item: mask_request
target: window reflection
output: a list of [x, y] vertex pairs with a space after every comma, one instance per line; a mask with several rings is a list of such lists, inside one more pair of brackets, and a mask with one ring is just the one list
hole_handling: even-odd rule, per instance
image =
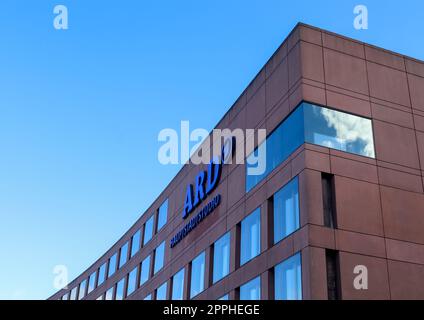
[[255, 164], [250, 164], [253, 157], [258, 155], [258, 147], [253, 153], [247, 157], [246, 168], [246, 191], [250, 190], [280, 164], [301, 145], [306, 142], [368, 157], [375, 158], [372, 124], [370, 119], [357, 116], [304, 102], [303, 102], [266, 138], [266, 169], [264, 173], [260, 175], [255, 175], [247, 174], [249, 168], [255, 167]]
[[296, 177], [288, 183], [273, 196], [274, 206], [274, 243], [278, 242], [299, 228], [299, 205], [298, 182], [298, 178]]
[[119, 269], [127, 262], [128, 252], [128, 242], [126, 242], [124, 246], [121, 248], [120, 255], [119, 265]]
[[371, 120], [342, 112], [314, 105], [305, 102], [303, 105], [304, 112], [305, 134], [305, 141], [308, 142], [335, 149], [374, 158], [375, 156]]
[[160, 270], [163, 268], [164, 262], [165, 242], [165, 241], [163, 241], [155, 250], [154, 272], [155, 275], [159, 270]]
[[182, 300], [183, 298], [184, 275], [184, 268], [183, 268], [173, 276], [172, 283], [172, 300]]
[[[304, 141], [303, 113], [301, 108], [298, 108], [285, 120], [267, 137], [266, 142], [265, 155], [266, 153], [266, 169], [264, 173], [260, 175], [247, 175], [247, 167], [255, 167], [255, 165], [249, 165], [252, 161], [247, 159], [246, 166], [246, 190], [247, 192], [263, 179], [301, 145]], [[248, 156], [249, 157], [258, 156], [258, 147], [253, 154]]]
[[156, 291], [156, 300], [166, 300], [167, 298], [166, 294], [167, 292], [167, 282], [164, 282]]
[[241, 242], [240, 249], [241, 247], [240, 260], [240, 265], [244, 264], [255, 257], [260, 253], [260, 208], [257, 208], [255, 211], [242, 220], [241, 225]]
[[117, 253], [115, 253], [109, 260], [108, 279], [110, 277], [115, 273], [117, 264]]
[[116, 289], [116, 293], [115, 300], [123, 300], [124, 296], [124, 290], [125, 278], [122, 278], [117, 284]]
[[132, 239], [131, 250], [131, 257], [132, 257], [138, 252], [140, 248], [141, 231], [140, 229], [133, 235]]
[[260, 281], [260, 277], [258, 276], [240, 287], [240, 300], [260, 300], [260, 289], [261, 285]]
[[158, 216], [157, 231], [158, 231], [165, 225], [167, 221], [168, 207], [168, 199], [163, 202], [158, 211]]
[[71, 291], [70, 296], [70, 300], [76, 300], [77, 298], [76, 293], [77, 295], [77, 287], [74, 287]]
[[96, 285], [96, 280], [97, 272], [95, 271], [89, 276], [88, 289], [88, 294], [92, 292], [95, 289]]
[[205, 253], [203, 252], [197, 256], [192, 262], [191, 273], [190, 292], [190, 296], [191, 298], [203, 291], [204, 287], [204, 283], [205, 263]]
[[229, 274], [230, 260], [230, 233], [228, 232], [214, 243], [213, 256], [213, 284], [220, 280], [224, 277]]
[[140, 284], [140, 286], [144, 284], [149, 278], [150, 270], [150, 256], [149, 256], [143, 260], [141, 264]]
[[100, 286], [104, 282], [106, 274], [106, 263], [107, 262], [103, 263], [99, 269], [99, 273], [97, 286]]
[[146, 221], [144, 231], [144, 238], [143, 245], [146, 245], [151, 239], [153, 235], [153, 229], [154, 215], [153, 215]]
[[79, 289], [78, 300], [82, 300], [85, 296], [87, 283], [87, 280], [85, 280], [81, 282]]
[[276, 266], [274, 270], [275, 288], [275, 300], [302, 300], [302, 287], [301, 264], [301, 257], [300, 252], [286, 260]]
[[105, 300], [113, 300], [113, 296], [114, 286], [113, 286], [107, 290], [105, 294]]
[[127, 292], [127, 296], [128, 296], [134, 292], [137, 286], [136, 280], [137, 276], [138, 266], [129, 273], [128, 279]]

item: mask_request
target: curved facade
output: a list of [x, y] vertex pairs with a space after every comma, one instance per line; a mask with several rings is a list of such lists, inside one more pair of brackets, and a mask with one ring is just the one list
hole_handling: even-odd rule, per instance
[[[114, 246], [64, 289], [53, 295], [50, 299], [74, 300], [89, 299], [379, 299], [424, 298], [422, 279], [424, 275], [424, 198], [423, 183], [424, 161], [424, 62], [410, 58], [303, 24], [298, 24], [218, 124], [219, 129], [266, 129], [266, 169], [261, 174], [249, 175], [250, 160], [245, 164], [214, 162], [208, 165], [186, 164], [151, 206]], [[246, 159], [253, 158], [263, 145], [256, 142], [251, 150], [246, 150]], [[355, 284], [355, 278], [366, 275], [366, 287]], [[236, 153], [245, 146], [237, 143]]]

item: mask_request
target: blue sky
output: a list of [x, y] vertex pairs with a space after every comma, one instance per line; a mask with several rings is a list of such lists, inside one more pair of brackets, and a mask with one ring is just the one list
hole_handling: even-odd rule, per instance
[[[157, 159], [159, 131], [164, 128], [179, 128], [180, 120], [189, 120], [191, 128], [212, 129], [297, 22], [301, 21], [424, 60], [424, 45], [422, 41], [424, 5], [423, 1], [247, 1], [185, 1], [143, 0], [99, 1], [67, 0], [47, 1], [1, 0], [0, 5], [0, 235], [0, 299], [44, 299], [56, 291], [53, 287], [54, 265], [67, 265], [70, 281], [84, 270], [102, 254], [128, 229], [159, 194], [179, 170], [179, 166], [161, 166]], [[353, 7], [358, 4], [366, 4], [369, 11], [369, 29], [358, 31], [353, 28]], [[69, 8], [69, 29], [60, 31], [53, 29], [53, 6], [63, 4]]]

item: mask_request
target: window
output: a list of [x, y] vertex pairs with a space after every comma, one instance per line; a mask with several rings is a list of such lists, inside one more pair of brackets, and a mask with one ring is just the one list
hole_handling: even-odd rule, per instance
[[213, 284], [220, 280], [227, 275], [228, 275], [230, 266], [230, 233], [228, 232], [219, 239], [214, 243], [213, 252]]
[[351, 153], [373, 158], [375, 157], [372, 127], [371, 120], [357, 116], [307, 103], [303, 103], [304, 120], [305, 130], [305, 142], [311, 143]]
[[230, 295], [226, 294], [225, 295], [219, 298], [218, 300], [229, 300], [229, 296]]
[[140, 286], [144, 284], [149, 278], [150, 270], [150, 256], [149, 256], [143, 260], [141, 264], [140, 284]]
[[200, 254], [192, 261], [191, 266], [191, 272], [190, 293], [190, 298], [192, 298], [204, 290], [204, 285], [205, 263], [205, 252], [203, 252]]
[[327, 286], [328, 300], [340, 300], [341, 296], [340, 269], [339, 252], [335, 250], [326, 249], [326, 266], [327, 282]]
[[158, 211], [158, 218], [157, 231], [159, 231], [165, 225], [167, 221], [168, 207], [168, 199], [163, 202]]
[[172, 283], [172, 300], [182, 300], [183, 298], [184, 275], [184, 268], [183, 268], [173, 276]]
[[299, 228], [299, 202], [298, 183], [298, 179], [296, 176], [273, 196], [274, 210], [274, 243], [278, 242]]
[[137, 277], [138, 267], [136, 267], [129, 273], [128, 278], [127, 292], [127, 296], [128, 296], [134, 292], [137, 286]]
[[152, 300], [152, 296], [153, 295], [149, 294], [142, 300]]
[[109, 260], [109, 267], [108, 274], [108, 278], [110, 277], [115, 273], [117, 264], [117, 253], [115, 253]]
[[100, 296], [95, 299], [97, 300], [104, 300], [104, 295], [103, 294], [101, 295]]
[[300, 252], [286, 260], [274, 267], [275, 291], [275, 300], [298, 300], [302, 299], [302, 291], [301, 268], [301, 257]]
[[[267, 137], [265, 154], [258, 153], [264, 150], [259, 147], [247, 157], [246, 166], [246, 191], [250, 191], [253, 187], [263, 179], [292, 153], [304, 142], [303, 125], [303, 114], [301, 108], [298, 108], [286, 119]], [[255, 158], [259, 160], [265, 161], [265, 171], [261, 174], [257, 175], [249, 174], [249, 169], [261, 167], [259, 161], [254, 162]]]
[[260, 252], [260, 208], [257, 208], [255, 211], [243, 219], [241, 223], [241, 246], [240, 261], [240, 265], [242, 265], [258, 255]]
[[128, 242], [126, 242], [124, 246], [121, 247], [120, 254], [119, 265], [119, 269], [127, 262], [128, 252]]
[[77, 298], [77, 294], [76, 296], [77, 292], [77, 287], [75, 287], [71, 290], [70, 295], [70, 300], [76, 300]]
[[165, 241], [164, 240], [155, 250], [155, 254], [154, 269], [154, 274], [155, 274], [163, 267], [164, 263]]
[[153, 230], [154, 216], [152, 216], [146, 221], [144, 231], [144, 238], [143, 245], [146, 245], [151, 239], [153, 235]]
[[95, 270], [89, 277], [88, 288], [88, 290], [87, 294], [91, 293], [95, 288], [96, 286], [96, 279], [97, 273]]
[[321, 173], [322, 187], [323, 202], [324, 226], [331, 228], [337, 227], [336, 215], [335, 194], [335, 188], [334, 175], [326, 173]]
[[116, 293], [115, 300], [123, 300], [124, 296], [124, 290], [125, 278], [122, 278], [117, 284], [116, 289]]
[[[266, 151], [260, 155], [260, 151], [265, 150], [260, 146], [256, 149], [247, 157], [246, 174], [246, 191], [250, 191], [253, 187], [263, 179], [301, 145], [306, 142], [351, 153], [373, 158], [375, 157], [372, 127], [372, 121], [368, 119], [308, 103], [303, 102], [266, 138]], [[262, 167], [259, 161], [263, 158], [266, 164], [264, 172], [257, 174], [250, 174], [251, 169]]]
[[99, 269], [99, 273], [97, 286], [100, 286], [104, 282], [106, 274], [106, 262], [102, 264]]
[[68, 300], [69, 298], [69, 293], [67, 293], [63, 295], [61, 300]]
[[87, 280], [85, 280], [81, 282], [79, 289], [78, 300], [82, 300], [85, 296], [87, 283]]
[[260, 290], [261, 286], [260, 282], [260, 278], [258, 275], [258, 277], [246, 283], [240, 287], [240, 300], [260, 300]]
[[131, 253], [131, 258], [139, 251], [140, 247], [141, 234], [141, 230], [140, 229], [132, 236]]
[[105, 300], [113, 300], [113, 298], [114, 286], [113, 286], [107, 290], [105, 294]]
[[167, 300], [167, 295], [166, 297], [167, 291], [167, 282], [164, 282], [158, 289], [157, 287], [156, 294], [156, 300]]

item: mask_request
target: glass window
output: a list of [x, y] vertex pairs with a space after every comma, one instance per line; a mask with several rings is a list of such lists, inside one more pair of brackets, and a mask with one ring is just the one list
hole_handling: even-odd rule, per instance
[[218, 300], [229, 300], [229, 296], [230, 295], [226, 294], [225, 295], [219, 298]]
[[228, 275], [230, 266], [230, 232], [228, 232], [219, 239], [214, 243], [213, 254], [213, 284], [220, 280], [227, 275]]
[[103, 263], [99, 269], [99, 273], [97, 286], [100, 286], [104, 282], [106, 274], [106, 263], [107, 262]]
[[84, 298], [85, 297], [87, 282], [87, 280], [83, 280], [80, 285], [79, 289], [78, 300], [80, 300]]
[[113, 298], [114, 286], [110, 288], [106, 291], [105, 296], [105, 300], [113, 300]]
[[154, 274], [155, 274], [163, 267], [164, 263], [165, 244], [165, 241], [164, 241], [155, 249], [155, 253], [154, 270]]
[[95, 271], [89, 276], [88, 289], [88, 294], [92, 292], [95, 289], [96, 285], [96, 281], [97, 271]]
[[128, 279], [127, 292], [127, 296], [128, 296], [134, 292], [137, 286], [137, 277], [138, 267], [135, 267], [129, 274]]
[[[254, 175], [249, 173], [249, 169], [260, 167], [259, 164], [252, 160], [260, 155], [259, 151], [264, 150], [258, 147], [252, 154], [247, 157], [246, 168], [246, 191], [250, 190], [273, 170], [301, 145], [304, 143], [303, 124], [303, 116], [301, 108], [298, 108], [271, 133], [266, 139], [265, 158], [265, 165], [266, 163], [265, 171], [261, 174]], [[261, 156], [259, 160], [264, 159]]]
[[261, 286], [260, 282], [260, 278], [258, 275], [258, 277], [246, 283], [240, 287], [240, 300], [260, 300], [260, 288]]
[[371, 120], [346, 113], [318, 106], [308, 103], [303, 103], [305, 131], [305, 141], [311, 143], [351, 153], [373, 158], [375, 158], [372, 125]]
[[153, 215], [146, 221], [144, 231], [144, 238], [143, 245], [146, 245], [151, 239], [153, 235], [153, 231], [154, 215]]
[[[247, 157], [246, 172], [246, 191], [250, 190], [280, 164], [304, 142], [315, 144], [339, 150], [373, 158], [375, 157], [372, 126], [371, 120], [342, 112], [304, 102], [303, 102], [267, 137], [266, 144], [261, 145], [257, 148]], [[262, 167], [258, 161], [263, 159], [266, 164], [265, 170], [261, 173], [253, 174], [250, 170]], [[265, 150], [263, 154], [259, 154], [261, 150]], [[261, 148], [262, 145], [267, 148]], [[265, 160], [262, 155], [266, 156]]]
[[62, 296], [62, 300], [68, 300], [69, 298], [69, 293], [67, 293]]
[[243, 219], [241, 223], [241, 246], [240, 261], [240, 265], [242, 265], [258, 255], [260, 252], [260, 208], [257, 208], [255, 211]]
[[141, 266], [140, 282], [140, 286], [144, 284], [149, 278], [150, 270], [150, 256], [148, 256], [142, 261]]
[[167, 282], [164, 282], [158, 289], [157, 287], [156, 294], [156, 300], [167, 300], [167, 295], [166, 297], [167, 291]]
[[104, 295], [103, 294], [101, 295], [100, 296], [95, 299], [97, 300], [104, 300]]
[[143, 300], [152, 300], [152, 295], [150, 294], [146, 296]]
[[158, 231], [165, 225], [167, 221], [168, 207], [168, 199], [163, 202], [163, 203], [160, 207], [158, 213], [158, 220], [157, 231]]
[[120, 254], [119, 265], [119, 269], [127, 262], [128, 252], [128, 242], [127, 242], [121, 247]]
[[301, 264], [301, 256], [299, 252], [297, 254], [284, 261], [276, 266], [274, 270], [275, 288], [275, 300], [302, 300], [302, 287]]
[[182, 300], [183, 298], [184, 275], [184, 273], [185, 271], [183, 267], [182, 269], [173, 276], [172, 283], [172, 300]]
[[109, 267], [108, 274], [108, 278], [110, 277], [115, 273], [117, 264], [117, 253], [115, 253], [109, 260]]
[[191, 264], [191, 273], [190, 292], [190, 296], [191, 298], [195, 296], [204, 290], [204, 283], [205, 263], [205, 252], [200, 253], [195, 259], [194, 258]]
[[77, 294], [76, 296], [77, 292], [77, 287], [75, 287], [71, 290], [70, 295], [70, 300], [76, 300], [77, 298]]
[[117, 284], [116, 289], [116, 293], [115, 300], [123, 300], [124, 296], [124, 290], [125, 278], [122, 278]]
[[138, 252], [140, 248], [141, 230], [139, 229], [132, 237], [131, 253], [131, 257], [132, 257]]
[[274, 243], [278, 242], [299, 228], [299, 202], [298, 183], [298, 179], [296, 176], [273, 196], [274, 208]]

